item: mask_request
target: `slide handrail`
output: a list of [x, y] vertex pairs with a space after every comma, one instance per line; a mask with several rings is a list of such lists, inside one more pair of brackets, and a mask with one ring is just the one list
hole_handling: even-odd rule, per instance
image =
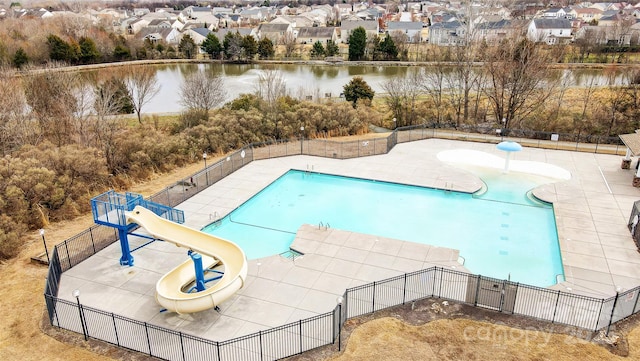
[[154, 237], [201, 254], [204, 266], [209, 267], [218, 262], [224, 265], [224, 274], [220, 280], [210, 287], [200, 292], [190, 293], [183, 291], [184, 287], [195, 279], [195, 274], [193, 264], [190, 258], [163, 276], [156, 284], [156, 299], [158, 303], [169, 311], [180, 313], [193, 313], [216, 307], [230, 297], [244, 285], [248, 270], [247, 260], [244, 251], [235, 243], [168, 220], [158, 216], [150, 210], [138, 205], [131, 212], [126, 212], [127, 223], [135, 223], [142, 227]]

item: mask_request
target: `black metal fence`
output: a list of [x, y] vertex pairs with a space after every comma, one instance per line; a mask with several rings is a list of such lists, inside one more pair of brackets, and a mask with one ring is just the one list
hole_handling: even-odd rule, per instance
[[[225, 341], [213, 341], [139, 321], [58, 298], [58, 289], [62, 273], [88, 258], [118, 240], [116, 229], [97, 225], [57, 245], [51, 255], [44, 297], [51, 325], [83, 334], [85, 338], [92, 338], [167, 360], [254, 360], [277, 359], [297, 354], [338, 341], [340, 348], [340, 333], [346, 319], [407, 303], [428, 298], [442, 298], [501, 312], [530, 317], [554, 323], [569, 325], [592, 331], [608, 328], [611, 324], [639, 312], [640, 287], [620, 293], [608, 299], [601, 299], [542, 288], [435, 267], [347, 289], [333, 311], [278, 327]], [[301, 154], [343, 159], [386, 153], [398, 143], [431, 138], [444, 138], [496, 142], [495, 137], [484, 139], [478, 136], [423, 126], [399, 128], [387, 137], [362, 141], [339, 142], [320, 139], [252, 144], [229, 155], [225, 158], [151, 196], [149, 200], [172, 207], [184, 201], [254, 160]], [[640, 214], [640, 206], [636, 204], [630, 220], [630, 228], [635, 214]]]

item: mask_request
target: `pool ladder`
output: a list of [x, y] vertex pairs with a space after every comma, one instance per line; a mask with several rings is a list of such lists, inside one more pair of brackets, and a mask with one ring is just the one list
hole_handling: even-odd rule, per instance
[[445, 182], [444, 189], [444, 191], [450, 192], [453, 191], [454, 185], [451, 181], [451, 183], [447, 182]]
[[216, 225], [216, 226], [220, 224], [222, 219], [217, 211], [214, 211], [214, 213], [210, 213], [209, 216], [209, 220], [213, 220], [214, 221], [210, 224]]
[[325, 225], [321, 220], [318, 225], [318, 229], [322, 229], [327, 230], [329, 227], [330, 229], [330, 224], [327, 222]]

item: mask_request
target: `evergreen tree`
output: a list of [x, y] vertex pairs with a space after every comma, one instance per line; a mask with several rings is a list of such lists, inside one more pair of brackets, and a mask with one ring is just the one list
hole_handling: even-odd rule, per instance
[[337, 44], [332, 40], [328, 40], [325, 49], [325, 55], [328, 56], [335, 56], [339, 54], [339, 48]]
[[397, 60], [398, 58], [398, 50], [391, 36], [386, 36], [384, 40], [379, 44], [379, 48], [385, 60]]
[[85, 64], [94, 63], [100, 59], [101, 55], [97, 48], [95, 42], [91, 38], [87, 37], [81, 37], [79, 40], [80, 55], [79, 58], [81, 63]]
[[275, 51], [273, 43], [269, 38], [265, 37], [258, 42], [258, 54], [261, 60], [262, 59], [266, 59], [271, 58], [275, 55]]
[[355, 107], [359, 99], [365, 99], [370, 101], [374, 98], [375, 93], [362, 77], [356, 76], [347, 84], [343, 87], [344, 91], [344, 95], [346, 100], [352, 102], [354, 107]]
[[220, 54], [223, 48], [217, 36], [213, 33], [209, 33], [206, 38], [201, 45], [201, 49], [206, 53], [210, 55], [212, 59], [220, 59]]
[[313, 45], [312, 49], [310, 54], [312, 58], [317, 58], [321, 57], [325, 55], [325, 49], [321, 42], [320, 41], [316, 41]]
[[252, 60], [254, 58], [258, 51], [258, 45], [254, 37], [250, 35], [246, 35], [242, 40], [242, 47], [244, 50], [244, 54], [248, 60]]
[[104, 109], [105, 110], [112, 115], [115, 114], [130, 114], [134, 113], [134, 109], [132, 99], [123, 80], [118, 78], [112, 77], [95, 90], [96, 96], [96, 108]]
[[185, 58], [191, 59], [195, 57], [197, 53], [197, 47], [194, 40], [193, 39], [190, 35], [186, 34], [182, 38], [178, 46], [178, 51], [183, 54]]
[[118, 61], [129, 60], [131, 57], [131, 53], [130, 49], [126, 46], [121, 44], [117, 44], [119, 45], [116, 45], [113, 51], [113, 57]]
[[23, 65], [27, 64], [29, 60], [27, 55], [23, 48], [21, 47], [19, 48], [18, 48], [14, 55], [12, 60], [13, 66], [19, 69], [21, 69]]
[[55, 35], [51, 34], [47, 38], [47, 44], [49, 48], [49, 55], [51, 60], [68, 62], [71, 63], [76, 63], [78, 59], [78, 55], [76, 48], [59, 37]]
[[353, 61], [362, 60], [364, 57], [366, 46], [366, 39], [367, 41], [366, 30], [362, 27], [356, 27], [351, 33], [349, 37], [349, 47], [348, 60]]

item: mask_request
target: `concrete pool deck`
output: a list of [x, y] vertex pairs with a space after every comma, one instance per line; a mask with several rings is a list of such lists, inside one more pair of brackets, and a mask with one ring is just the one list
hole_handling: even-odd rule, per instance
[[[457, 251], [342, 231], [307, 225], [300, 228], [294, 245], [308, 254], [293, 261], [278, 255], [249, 261], [249, 275], [244, 289], [222, 304], [220, 313], [212, 310], [186, 315], [162, 312], [154, 300], [155, 282], [165, 273], [187, 258], [185, 250], [163, 242], [155, 242], [135, 252], [135, 266], [119, 267], [119, 245], [115, 244], [64, 273], [60, 284], [59, 297], [74, 301], [72, 291], [79, 288], [81, 302], [87, 306], [218, 341], [233, 338], [330, 311], [336, 306], [336, 299], [347, 288], [435, 265], [463, 268], [457, 263]], [[626, 226], [633, 203], [640, 194], [640, 190], [631, 186], [634, 170], [620, 169], [620, 156], [530, 148], [512, 155], [512, 160], [547, 162], [566, 169], [573, 175], [570, 180], [538, 187], [534, 192], [538, 198], [553, 201], [566, 281], [550, 288], [597, 297], [610, 297], [618, 290], [625, 290], [640, 285], [640, 256]], [[224, 216], [290, 169], [296, 169], [471, 192], [479, 189], [483, 184], [474, 174], [439, 161], [436, 156], [441, 150], [456, 149], [476, 150], [503, 156], [492, 144], [432, 139], [395, 145], [389, 154], [344, 160], [306, 156], [295, 156], [254, 161], [176, 207], [185, 212], [186, 225], [199, 229], [211, 222], [213, 215]]]

